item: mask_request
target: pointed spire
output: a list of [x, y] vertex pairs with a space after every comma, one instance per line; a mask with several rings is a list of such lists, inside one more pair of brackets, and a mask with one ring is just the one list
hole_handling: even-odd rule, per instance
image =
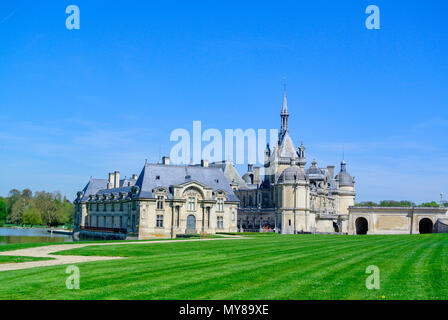
[[288, 122], [289, 114], [287, 105], [286, 86], [286, 82], [285, 80], [284, 87], [284, 94], [282, 107], [280, 117], [281, 115], [281, 135], [283, 136], [284, 133], [288, 131]]
[[282, 106], [281, 115], [289, 115], [288, 111], [287, 102], [286, 87], [286, 83], [285, 81], [284, 88], [284, 93], [283, 102]]

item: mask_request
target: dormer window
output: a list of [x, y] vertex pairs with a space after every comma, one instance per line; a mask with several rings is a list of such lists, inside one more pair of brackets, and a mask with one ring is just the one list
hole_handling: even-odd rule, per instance
[[156, 180], [160, 180], [160, 176], [158, 174], [156, 177]]

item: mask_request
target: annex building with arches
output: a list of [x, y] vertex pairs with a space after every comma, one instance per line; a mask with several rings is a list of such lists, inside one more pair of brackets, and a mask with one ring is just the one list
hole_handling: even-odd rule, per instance
[[367, 234], [371, 235], [401, 234], [416, 234], [439, 233], [444, 233], [448, 232], [448, 221], [447, 208], [441, 207], [440, 208], [434, 207], [356, 207], [354, 206], [349, 208], [349, 212], [348, 233], [354, 235], [363, 235]]

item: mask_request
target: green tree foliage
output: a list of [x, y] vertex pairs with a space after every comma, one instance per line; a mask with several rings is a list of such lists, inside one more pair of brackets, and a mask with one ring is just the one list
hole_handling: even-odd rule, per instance
[[5, 223], [6, 222], [7, 210], [7, 203], [5, 199], [1, 197], [0, 198], [0, 225]]
[[371, 201], [368, 201], [364, 202], [356, 203], [355, 206], [362, 207], [376, 207], [380, 206], [376, 203]]
[[431, 201], [433, 202], [422, 203], [424, 204], [419, 205], [419, 207], [440, 207], [440, 204], [435, 201]]
[[13, 189], [9, 192], [6, 203], [7, 205], [7, 219], [6, 217], [7, 222], [11, 222], [11, 221], [10, 217], [12, 213], [12, 209], [14, 205], [19, 199], [21, 197], [21, 193], [20, 191], [16, 189]]
[[22, 223], [22, 221], [23, 213], [32, 206], [32, 199], [27, 197], [20, 197], [14, 204], [11, 211], [9, 218], [10, 222], [15, 224], [18, 225]]
[[43, 191], [41, 192], [37, 192], [35, 196], [35, 204], [41, 213], [43, 223], [49, 226], [53, 226], [59, 224], [59, 220], [61, 213], [61, 202], [57, 200], [57, 195]]
[[22, 219], [23, 224], [31, 225], [31, 226], [35, 225], [39, 225], [42, 224], [42, 219], [40, 211], [36, 208], [35, 207], [31, 207], [27, 209], [26, 209], [23, 214]]
[[[7, 199], [3, 199], [5, 205], [6, 221], [10, 223], [18, 224], [29, 224], [33, 225], [40, 224], [44, 224], [50, 226], [54, 226], [68, 223], [73, 224], [74, 207], [71, 203], [61, 196], [60, 192], [51, 193], [43, 191], [33, 194], [31, 190], [25, 188], [21, 193], [18, 189], [14, 189], [9, 192]], [[2, 200], [0, 201], [0, 224], [2, 221]]]
[[[377, 203], [370, 201], [356, 203], [355, 206], [362, 207], [413, 207], [417, 206], [414, 202], [406, 200], [399, 201], [389, 200], [384, 200]], [[418, 207], [440, 207], [441, 205], [435, 201], [431, 201], [433, 202], [429, 202], [418, 205]], [[444, 206], [448, 208], [448, 203], [445, 203]]]
[[412, 202], [407, 200], [398, 201], [390, 200], [384, 200], [380, 202], [380, 207], [411, 207], [415, 206], [415, 203]]

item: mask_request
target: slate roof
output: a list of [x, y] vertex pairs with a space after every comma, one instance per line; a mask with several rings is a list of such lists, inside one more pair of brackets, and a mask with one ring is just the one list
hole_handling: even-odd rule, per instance
[[229, 182], [221, 169], [210, 167], [188, 166], [183, 166], [156, 164], [146, 164], [143, 169], [135, 185], [140, 188], [140, 192], [137, 198], [153, 198], [154, 196], [152, 190], [158, 187], [164, 187], [170, 191], [169, 198], [173, 197], [169, 187], [183, 184], [190, 181], [195, 181], [206, 186], [211, 188], [213, 191], [222, 190], [226, 193], [229, 201], [239, 201], [232, 189]]
[[89, 195], [97, 195], [125, 193], [127, 199], [134, 185], [139, 188], [139, 193], [136, 197], [140, 199], [147, 198], [154, 198], [152, 190], [158, 187], [165, 187], [169, 192], [168, 197], [172, 198], [171, 187], [183, 184], [190, 181], [195, 181], [210, 188], [214, 191], [221, 190], [225, 192], [229, 201], [239, 201], [232, 189], [228, 180], [220, 168], [210, 167], [188, 166], [183, 166], [156, 164], [145, 164], [143, 169], [137, 180], [131, 179], [124, 179], [120, 180], [120, 188], [107, 189], [108, 179], [91, 179], [83, 190], [83, 195], [80, 201], [89, 201]]
[[304, 171], [297, 166], [293, 166], [285, 169], [281, 174], [278, 179], [278, 183], [292, 183], [301, 180], [306, 180], [306, 175], [305, 177]]
[[208, 166], [215, 168], [218, 168], [222, 170], [225, 176], [230, 183], [234, 182], [238, 184], [238, 188], [241, 190], [244, 189], [248, 189], [248, 187], [246, 183], [241, 177], [230, 161], [223, 161], [219, 162], [212, 163]]
[[108, 183], [108, 179], [90, 179], [90, 180], [83, 190], [83, 196], [80, 201], [88, 201], [90, 195], [94, 195], [96, 194], [101, 190], [107, 188]]
[[296, 159], [298, 158], [298, 154], [295, 146], [293, 141], [289, 134], [290, 133], [286, 131], [282, 137], [280, 142], [279, 145], [279, 156], [282, 158], [292, 158]]

